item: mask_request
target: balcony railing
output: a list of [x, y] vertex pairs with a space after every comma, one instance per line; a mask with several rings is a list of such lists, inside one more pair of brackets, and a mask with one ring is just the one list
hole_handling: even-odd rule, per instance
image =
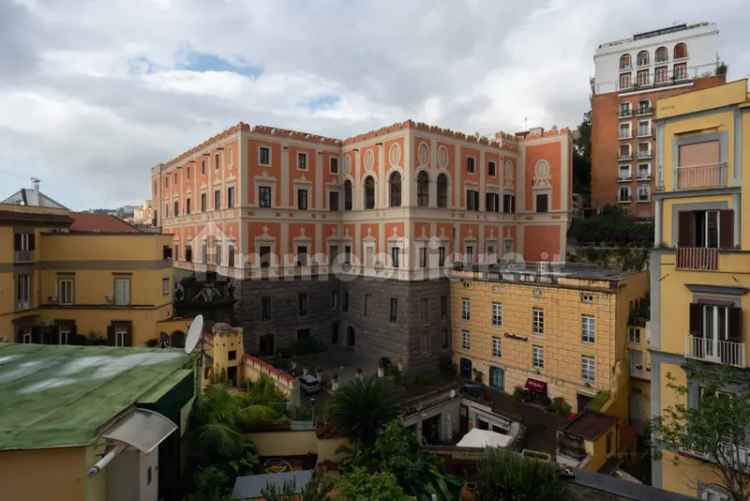
[[33, 261], [33, 251], [29, 250], [17, 250], [15, 252], [14, 259], [16, 263], [27, 263]]
[[646, 107], [638, 108], [636, 112], [637, 115], [642, 116], [653, 114], [654, 108], [650, 106]]
[[741, 342], [726, 341], [690, 335], [686, 337], [686, 357], [699, 360], [742, 368], [746, 368], [746, 358], [745, 343]]
[[630, 161], [632, 157], [631, 158], [631, 154], [624, 154], [620, 153], [618, 156], [618, 161]]
[[690, 166], [677, 166], [677, 188], [683, 190], [698, 189], [714, 187], [721, 187], [726, 186], [727, 178], [727, 163], [716, 163]]
[[640, 151], [637, 153], [638, 159], [648, 159], [652, 157], [652, 153], [649, 149], [649, 151]]
[[631, 116], [633, 114], [631, 109], [627, 109], [627, 110], [620, 109], [619, 112], [619, 118], [627, 118]]
[[693, 247], [678, 247], [677, 252], [677, 268], [684, 270], [707, 271], [713, 271], [718, 270], [719, 248]]

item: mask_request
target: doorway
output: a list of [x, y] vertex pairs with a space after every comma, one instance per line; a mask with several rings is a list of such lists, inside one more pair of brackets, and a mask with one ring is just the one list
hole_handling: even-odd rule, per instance
[[261, 336], [260, 335], [259, 346], [259, 350], [261, 355], [269, 355], [269, 356], [274, 354], [274, 334], [266, 334]]

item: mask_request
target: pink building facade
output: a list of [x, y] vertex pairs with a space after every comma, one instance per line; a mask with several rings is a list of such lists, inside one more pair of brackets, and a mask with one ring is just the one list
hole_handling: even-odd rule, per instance
[[[498, 133], [495, 138], [468, 135], [409, 120], [342, 140], [276, 128], [239, 123], [152, 170], [152, 198], [158, 226], [174, 236], [174, 266], [189, 272], [215, 272], [238, 282], [240, 291], [255, 297], [254, 287], [269, 288], [268, 278], [305, 290], [299, 282], [326, 280], [332, 304], [337, 293], [348, 298], [359, 285], [377, 283], [376, 292], [397, 285], [406, 298], [401, 307], [414, 314], [409, 284], [445, 282], [445, 272], [457, 265], [485, 265], [511, 260], [558, 262], [565, 260], [566, 234], [571, 203], [572, 141], [567, 129], [545, 131], [537, 129], [514, 135]], [[345, 316], [327, 316], [322, 322], [334, 322], [324, 334], [349, 345], [349, 328]], [[238, 309], [247, 312], [247, 324], [255, 324], [265, 313], [240, 298]], [[447, 283], [416, 295], [424, 305], [424, 294], [433, 296], [435, 305], [444, 301], [436, 296], [447, 295]], [[305, 331], [297, 324], [271, 328], [273, 336], [291, 339], [295, 334], [280, 334], [279, 330]], [[389, 310], [393, 303], [386, 298], [371, 300]], [[262, 351], [258, 341], [248, 342], [249, 351]], [[311, 289], [308, 295], [318, 297], [320, 287]], [[263, 323], [247, 327], [264, 330]]]

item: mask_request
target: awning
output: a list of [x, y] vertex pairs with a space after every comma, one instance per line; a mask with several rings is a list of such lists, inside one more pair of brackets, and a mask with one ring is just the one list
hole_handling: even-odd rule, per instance
[[169, 418], [150, 410], [137, 408], [134, 412], [121, 419], [108, 429], [102, 436], [107, 439], [115, 440], [129, 445], [148, 455], [162, 442], [178, 428]]
[[545, 382], [530, 378], [528, 378], [526, 384], [526, 389], [534, 393], [540, 393], [547, 394], [547, 383]]
[[465, 435], [462, 438], [456, 445], [458, 447], [474, 448], [497, 447], [506, 448], [512, 440], [511, 435], [506, 435], [491, 431], [474, 428]]

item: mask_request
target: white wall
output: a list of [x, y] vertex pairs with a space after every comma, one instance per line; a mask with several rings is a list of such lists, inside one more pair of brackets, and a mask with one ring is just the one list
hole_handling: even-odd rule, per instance
[[617, 86], [619, 79], [619, 61], [622, 54], [630, 53], [632, 62], [632, 78], [635, 82], [637, 67], [636, 55], [642, 50], [647, 50], [650, 54], [651, 79], [653, 82], [653, 74], [655, 58], [655, 50], [661, 46], [667, 47], [669, 54], [668, 65], [672, 73], [673, 49], [677, 43], [682, 42], [687, 43], [688, 53], [688, 71], [691, 76], [700, 76], [706, 72], [715, 70], [718, 48], [718, 42], [719, 32], [716, 24], [710, 23], [703, 25], [672, 33], [637, 40], [627, 39], [598, 48], [594, 55], [595, 71], [594, 93], [599, 94], [617, 91]]

